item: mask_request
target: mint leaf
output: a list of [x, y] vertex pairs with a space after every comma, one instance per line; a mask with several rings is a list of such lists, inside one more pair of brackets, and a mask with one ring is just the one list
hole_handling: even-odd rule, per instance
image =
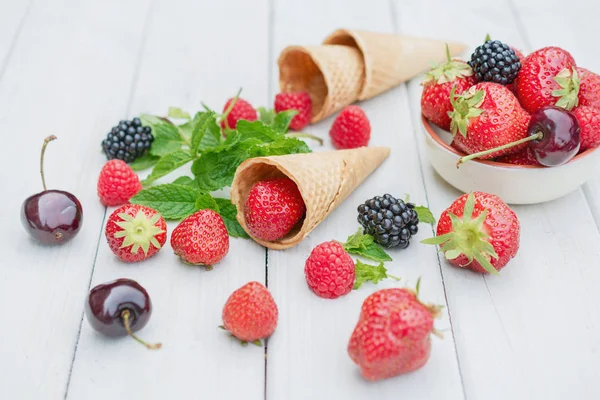
[[370, 235], [363, 233], [361, 228], [354, 234], [348, 237], [346, 243], [342, 244], [347, 253], [359, 255], [372, 260], [382, 262], [387, 261], [391, 261], [392, 259], [379, 245], [374, 242], [374, 238]]
[[228, 151], [216, 152], [212, 151], [201, 155], [192, 165], [192, 171], [195, 175], [198, 188], [203, 191], [209, 192], [221, 189], [222, 188], [231, 185], [237, 166], [247, 158], [247, 154], [245, 150], [239, 146]]
[[214, 198], [219, 208], [219, 212], [222, 217], [230, 236], [234, 237], [245, 238], [249, 238], [249, 236], [241, 226], [236, 218], [237, 212], [237, 208], [229, 199], [219, 198]]
[[357, 260], [355, 266], [356, 276], [355, 283], [353, 289], [359, 289], [363, 283], [369, 281], [375, 284], [384, 279], [390, 278], [396, 280], [401, 280], [395, 276], [387, 274], [387, 269], [385, 268], [383, 262], [381, 262], [377, 265], [369, 265]]
[[210, 209], [214, 211], [219, 212], [219, 208], [217, 204], [211, 195], [207, 193], [203, 193], [198, 196], [195, 204], [196, 210]]
[[182, 219], [196, 211], [196, 201], [199, 194], [198, 190], [192, 187], [174, 184], [163, 184], [144, 189], [131, 198], [130, 202], [133, 204], [140, 204], [154, 209], [160, 212], [166, 220], [177, 220]]
[[298, 110], [287, 110], [276, 114], [274, 120], [273, 125], [273, 129], [278, 132], [283, 134], [287, 132], [290, 124], [293, 118], [298, 114]]
[[188, 176], [181, 176], [176, 179], [176, 180], [172, 182], [174, 184], [187, 186], [196, 187], [195, 181], [190, 177]]
[[191, 154], [195, 155], [200, 151], [215, 147], [221, 143], [221, 130], [216, 120], [216, 114], [212, 112], [198, 112], [193, 119], [193, 125], [191, 141]]
[[192, 136], [194, 125], [194, 120], [192, 119], [193, 120], [189, 120], [183, 124], [177, 126], [178, 129], [180, 134], [184, 139], [186, 142], [191, 143]]
[[145, 179], [144, 183], [150, 183], [159, 178], [166, 175], [171, 172], [187, 163], [192, 160], [192, 157], [186, 152], [182, 150], [177, 151], [173, 152], [166, 155], [159, 160], [154, 167], [150, 175]]
[[239, 132], [241, 140], [244, 141], [252, 139], [267, 143], [271, 142], [283, 136], [282, 134], [276, 131], [271, 127], [266, 125], [260, 121], [253, 121], [241, 120], [237, 122], [236, 128], [237, 132]]
[[415, 206], [414, 208], [417, 213], [420, 222], [432, 224], [435, 224], [435, 219], [433, 215], [429, 209], [423, 206]]
[[151, 128], [154, 139], [149, 151], [151, 155], [158, 156], [164, 156], [175, 151], [179, 150], [184, 143], [177, 127], [167, 120], [155, 116], [143, 115], [140, 118], [144, 126], [148, 126]]
[[177, 107], [169, 107], [168, 114], [167, 114], [169, 118], [181, 119], [185, 119], [189, 120], [190, 118], [190, 114]]
[[275, 116], [275, 111], [272, 109], [268, 110], [263, 107], [260, 107], [257, 109], [259, 113], [259, 120], [265, 124], [266, 125], [273, 125]]
[[156, 164], [160, 157], [151, 155], [152, 154], [146, 154], [134, 160], [133, 162], [129, 163], [129, 165], [132, 169], [136, 171], [140, 171], [151, 167], [155, 164]]
[[250, 157], [282, 155], [304, 153], [310, 153], [311, 151], [310, 147], [303, 141], [295, 138], [282, 136], [271, 143], [267, 145], [262, 145], [260, 144], [252, 146], [249, 151]]

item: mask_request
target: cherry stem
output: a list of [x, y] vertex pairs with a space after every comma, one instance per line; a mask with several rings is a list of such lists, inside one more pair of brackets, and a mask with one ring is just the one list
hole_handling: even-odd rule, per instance
[[44, 167], [44, 157], [46, 148], [49, 142], [54, 140], [58, 138], [54, 135], [50, 135], [44, 139], [44, 142], [41, 150], [40, 161], [40, 172], [44, 191], [48, 190], [47, 189], [45, 180]]
[[150, 344], [144, 341], [135, 335], [131, 330], [129, 319], [131, 315], [130, 310], [126, 309], [124, 310], [123, 310], [121, 314], [121, 318], [123, 319], [124, 326], [129, 336], [130, 336], [138, 342], [145, 346], [146, 348], [151, 349], [159, 349], [163, 346], [162, 345], [161, 343]]
[[302, 138], [306, 138], [311, 139], [316, 141], [320, 144], [318, 145], [323, 145], [323, 140], [319, 137], [307, 133], [301, 132], [296, 132], [292, 133], [288, 133], [285, 135], [289, 137]]
[[535, 140], [541, 140], [544, 136], [542, 132], [538, 132], [534, 134], [527, 137], [514, 142], [509, 143], [498, 147], [465, 156], [459, 159], [456, 165], [457, 170], [461, 164], [479, 157], [487, 155], [499, 151], [516, 146], [523, 143], [529, 142]]

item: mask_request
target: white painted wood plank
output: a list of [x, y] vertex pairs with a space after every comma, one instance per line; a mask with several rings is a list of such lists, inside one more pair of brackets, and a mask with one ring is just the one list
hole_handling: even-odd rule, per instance
[[[407, 285], [414, 286], [418, 277], [423, 276], [423, 299], [441, 304], [446, 304], [435, 251], [418, 244], [418, 240], [430, 236], [431, 229], [424, 224], [408, 249], [389, 251], [395, 261], [388, 263], [390, 273], [402, 277], [403, 282], [386, 281], [376, 286], [368, 283], [340, 299], [327, 300], [317, 297], [307, 287], [304, 276], [304, 262], [316, 244], [334, 239], [343, 241], [359, 227], [356, 221], [356, 206], [370, 197], [388, 192], [401, 197], [408, 192], [417, 203], [426, 203], [426, 198], [421, 176], [418, 170], [419, 163], [410, 115], [406, 87], [400, 87], [361, 104], [373, 124], [371, 145], [384, 145], [392, 147], [391, 157], [300, 244], [294, 248], [283, 251], [269, 251], [268, 271], [269, 287], [280, 307], [280, 325], [268, 343], [267, 394], [269, 399], [396, 399], [400, 396], [409, 399], [462, 399], [463, 395], [452, 334], [448, 332], [444, 340], [433, 339], [432, 355], [427, 365], [419, 371], [403, 376], [375, 383], [365, 381], [347, 354], [347, 343], [358, 317], [363, 300], [371, 293], [381, 288]], [[352, 27], [389, 32], [393, 30], [389, 4], [385, 1], [364, 2], [363, 1], [277, 1], [275, 15], [275, 50], [273, 62], [284, 47], [291, 44], [317, 44], [329, 33], [339, 27]], [[326, 148], [331, 149], [328, 133], [333, 117], [306, 129], [326, 139]], [[449, 320], [446, 314], [436, 324], [440, 329], [449, 328]], [[275, 76], [273, 88], [278, 88]]]
[[[168, 241], [157, 256], [138, 265], [126, 265], [117, 260], [106, 244], [102, 235], [92, 285], [120, 277], [134, 278], [149, 291], [155, 309], [150, 322], [139, 334], [151, 341], [162, 341], [163, 349], [154, 352], [146, 350], [128, 338], [117, 340], [106, 339], [95, 332], [84, 321], [68, 397], [73, 400], [115, 398], [140, 399], [192, 398], [223, 399], [237, 398], [264, 399], [264, 349], [253, 346], [243, 347], [220, 329], [222, 308], [227, 298], [235, 289], [252, 280], [265, 281], [265, 249], [250, 240], [232, 239], [228, 255], [210, 271], [182, 264], [174, 255]], [[256, 106], [267, 103], [268, 21], [267, 2], [209, 2], [157, 0], [153, 6], [130, 116], [142, 113], [164, 114], [169, 106], [175, 105], [194, 112], [200, 110], [202, 101], [220, 111], [226, 100], [235, 94], [239, 86], [244, 87], [243, 96]], [[93, 160], [98, 171], [104, 160], [99, 154]], [[95, 137], [100, 137], [110, 124], [94, 132]], [[168, 223], [169, 234], [177, 223]]]
[[21, 30], [27, 18], [31, 3], [30, 1], [24, 1], [20, 2], [5, 2], [5, 4], [0, 4], [0, 80], [8, 64], [13, 50], [18, 42]]
[[[600, 296], [595, 288], [600, 282], [600, 271], [597, 267], [599, 236], [582, 192], [578, 191], [562, 199], [542, 205], [513, 207], [522, 223], [521, 247], [517, 256], [502, 272], [499, 277], [485, 277], [443, 264], [443, 272], [467, 399], [493, 399], [524, 398], [531, 399], [598, 398], [600, 393], [594, 379], [600, 369], [600, 362], [597, 356], [600, 340], [595, 333], [600, 327], [599, 308]], [[403, 33], [429, 35], [445, 39], [460, 39], [469, 44], [472, 49], [482, 41], [486, 33], [518, 47], [525, 47], [508, 4], [504, 2], [481, 2], [459, 1], [443, 13], [430, 12], [440, 4], [433, 1], [397, 2], [399, 28]], [[423, 171], [431, 205], [437, 215], [460, 194], [443, 182], [425, 161]], [[413, 120], [420, 118], [419, 102], [421, 89], [417, 80], [409, 84]], [[552, 25], [541, 12], [527, 23], [533, 31]], [[544, 2], [548, 14], [563, 15], [564, 7], [553, 7]], [[425, 159], [421, 128], [415, 127], [421, 155]], [[549, 33], [553, 29], [540, 29], [540, 35]], [[572, 19], [569, 25], [578, 23]]]
[[[104, 208], [99, 204], [96, 194], [97, 164], [90, 155], [99, 155], [99, 141], [93, 133], [119, 119], [127, 105], [127, 92], [130, 85], [143, 23], [137, 17], [146, 7], [146, 1], [105, 1], [100, 5], [56, 1], [36, 3], [29, 12], [0, 83], [0, 129], [4, 142], [0, 166], [0, 180], [5, 194], [1, 201], [3, 228], [0, 232], [3, 253], [0, 271], [0, 319], [4, 328], [0, 345], [0, 399], [56, 399], [63, 398], [82, 314], [83, 300], [86, 294]], [[83, 204], [84, 222], [78, 236], [63, 247], [41, 247], [28, 238], [19, 220], [20, 205], [26, 197], [42, 190], [38, 169], [39, 151], [43, 138], [52, 132], [60, 138], [49, 146], [46, 161], [47, 182], [50, 188], [57, 188], [73, 192]], [[2, 52], [11, 47], [3, 41], [11, 39], [8, 27], [16, 27], [20, 15], [16, 11], [25, 2], [5, 2], [0, 17]]]

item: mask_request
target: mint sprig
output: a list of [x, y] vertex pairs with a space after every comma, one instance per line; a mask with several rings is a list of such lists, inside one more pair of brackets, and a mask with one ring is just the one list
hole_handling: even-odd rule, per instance
[[354, 285], [353, 289], [355, 290], [361, 287], [363, 283], [369, 281], [375, 284], [384, 279], [388, 279], [389, 278], [398, 281], [401, 279], [388, 273], [382, 261], [377, 265], [369, 265], [357, 260], [355, 266], [356, 276]]
[[346, 252], [357, 255], [379, 262], [391, 261], [392, 259], [379, 245], [375, 243], [373, 237], [367, 234], [364, 234], [362, 228], [359, 228], [357, 232], [347, 238], [346, 243], [342, 243]]

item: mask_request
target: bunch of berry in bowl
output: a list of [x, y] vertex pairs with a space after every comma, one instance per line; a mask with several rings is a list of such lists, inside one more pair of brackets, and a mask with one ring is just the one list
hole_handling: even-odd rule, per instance
[[558, 47], [544, 47], [526, 56], [519, 51], [497, 40], [486, 40], [484, 44], [476, 48], [468, 62], [448, 56], [446, 61], [434, 67], [427, 73], [421, 98], [422, 120], [426, 141], [426, 154], [435, 171], [451, 185], [464, 192], [481, 191], [498, 195], [509, 204], [533, 204], [557, 199], [577, 189], [593, 175], [600, 160], [600, 152], [596, 151], [600, 143], [600, 76], [576, 65], [574, 58], [568, 51]]

